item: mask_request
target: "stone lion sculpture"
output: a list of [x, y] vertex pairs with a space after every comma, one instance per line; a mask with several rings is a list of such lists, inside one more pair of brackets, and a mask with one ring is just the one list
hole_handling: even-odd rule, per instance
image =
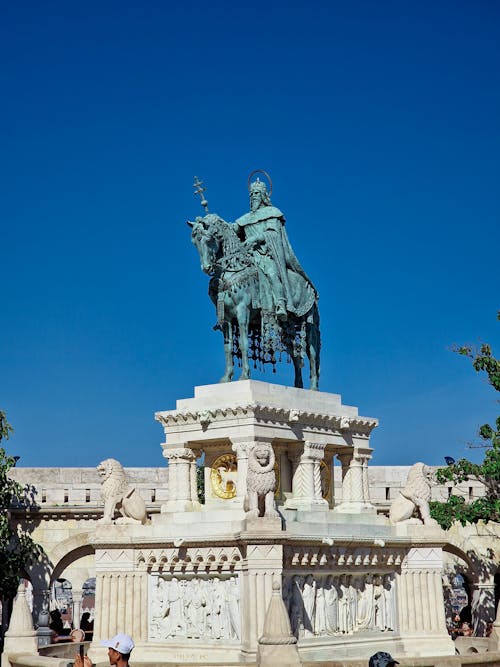
[[276, 483], [276, 478], [274, 470], [275, 460], [275, 456], [272, 446], [265, 444], [260, 444], [252, 448], [249, 453], [247, 476], [247, 492], [245, 502], [245, 508], [249, 517], [259, 517], [260, 513], [259, 508], [259, 499], [264, 506], [263, 516], [274, 518], [280, 517], [275, 507], [274, 494]]
[[[393, 501], [390, 508], [389, 519], [392, 524], [404, 523], [407, 524], [424, 524], [430, 526], [438, 526], [437, 522], [431, 518], [429, 508], [429, 501], [431, 497], [431, 487], [435, 482], [435, 477], [432, 468], [418, 461], [411, 467], [404, 487]], [[414, 513], [418, 513], [421, 518], [413, 517]]]
[[[106, 524], [115, 523], [119, 524], [130, 523], [139, 523], [144, 524], [148, 523], [145, 502], [136, 489], [129, 485], [123, 467], [119, 461], [110, 458], [103, 461], [97, 466], [97, 471], [102, 478], [101, 495], [104, 502], [104, 511], [103, 516], [99, 521]], [[122, 515], [113, 522], [115, 511]]]

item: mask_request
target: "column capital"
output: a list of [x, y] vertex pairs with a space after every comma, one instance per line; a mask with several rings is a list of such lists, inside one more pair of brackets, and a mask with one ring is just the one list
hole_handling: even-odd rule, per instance
[[321, 461], [324, 457], [326, 444], [309, 441], [305, 441], [304, 444], [303, 457], [306, 457], [310, 460], [317, 461]]
[[163, 457], [167, 459], [171, 463], [176, 463], [180, 459], [184, 459], [188, 461], [196, 459], [194, 451], [190, 448], [175, 448], [171, 449], [163, 449]]

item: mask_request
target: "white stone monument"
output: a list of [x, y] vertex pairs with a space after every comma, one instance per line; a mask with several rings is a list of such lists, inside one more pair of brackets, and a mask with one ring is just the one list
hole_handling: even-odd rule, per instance
[[[455, 651], [446, 631], [441, 580], [443, 532], [434, 526], [394, 523], [378, 515], [370, 500], [367, 467], [372, 453], [368, 439], [378, 420], [359, 416], [357, 408], [343, 405], [340, 396], [248, 380], [195, 388], [195, 397], [177, 401], [176, 409], [155, 414], [165, 431], [163, 453], [169, 462], [168, 494], [161, 513], [152, 516], [150, 525], [99, 525], [92, 541], [96, 551], [96, 606], [94, 638], [90, 653], [94, 661], [105, 659], [105, 650], [99, 648], [99, 640], [124, 631], [135, 638], [134, 661], [178, 662], [255, 661], [274, 582], [281, 582], [283, 600], [302, 660], [365, 658], [382, 649], [399, 655], [452, 655]], [[342, 469], [341, 501], [334, 505], [332, 466], [335, 458]], [[200, 504], [197, 493], [196, 461], [204, 466], [205, 502]], [[261, 469], [251, 466], [254, 455], [260, 458]]]

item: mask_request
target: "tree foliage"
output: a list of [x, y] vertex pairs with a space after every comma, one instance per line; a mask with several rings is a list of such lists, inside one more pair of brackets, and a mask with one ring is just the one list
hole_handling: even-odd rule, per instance
[[[16, 458], [7, 454], [4, 448], [0, 446], [0, 598], [5, 599], [14, 597], [19, 583], [19, 577], [27, 565], [40, 554], [40, 547], [34, 543], [30, 535], [19, 526], [13, 526], [10, 515], [11, 508], [15, 505], [26, 505], [29, 501], [26, 489], [8, 476], [9, 471], [16, 465]], [[0, 441], [7, 440], [13, 430], [8, 422], [4, 412], [0, 410]]]
[[[467, 523], [476, 523], [481, 520], [485, 522], [491, 521], [500, 522], [500, 416], [495, 420], [495, 425], [485, 424], [481, 426], [478, 433], [481, 443], [486, 449], [483, 463], [476, 464], [462, 457], [459, 461], [437, 471], [437, 480], [441, 483], [451, 482], [458, 484], [471, 480], [481, 481], [485, 488], [485, 496], [468, 503], [463, 497], [452, 494], [447, 502], [431, 502], [431, 514], [440, 524], [445, 529], [449, 528], [454, 521], [459, 521], [463, 526]], [[500, 391], [500, 360], [494, 357], [490, 345], [482, 344], [478, 350], [469, 345], [456, 348], [456, 352], [471, 359], [473, 367], [478, 373], [482, 372], [486, 373], [489, 383], [496, 391]], [[500, 311], [497, 318], [500, 320]]]

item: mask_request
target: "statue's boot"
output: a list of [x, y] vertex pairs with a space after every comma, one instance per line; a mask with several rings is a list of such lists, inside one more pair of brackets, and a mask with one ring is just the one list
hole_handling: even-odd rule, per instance
[[279, 320], [283, 320], [287, 319], [287, 312], [284, 301], [279, 301], [276, 306], [276, 316], [277, 316]]

